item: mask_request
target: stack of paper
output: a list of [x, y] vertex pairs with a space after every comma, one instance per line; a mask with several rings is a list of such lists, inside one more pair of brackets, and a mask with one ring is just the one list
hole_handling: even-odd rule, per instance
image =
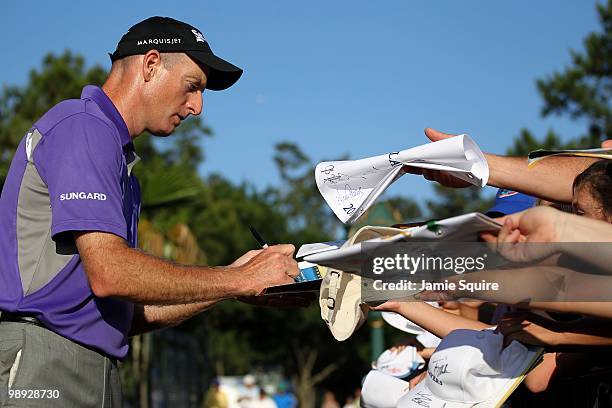
[[437, 221], [432, 221], [421, 226], [404, 229], [365, 226], [356, 233], [362, 236], [367, 233], [369, 236], [364, 240], [358, 243], [332, 250], [306, 255], [302, 260], [322, 266], [326, 266], [352, 273], [360, 274], [362, 266], [368, 255], [363, 251], [362, 244], [367, 243], [377, 243], [381, 246], [414, 239], [423, 240], [441, 240], [462, 242], [477, 241], [479, 232], [497, 230], [502, 227], [498, 222], [480, 213], [470, 213]]
[[387, 187], [404, 174], [402, 170], [403, 165], [427, 169], [444, 171], [480, 187], [486, 185], [489, 175], [488, 164], [483, 154], [475, 142], [467, 134], [454, 137], [405, 150], [358, 160], [320, 162], [315, 169], [315, 178], [320, 193], [336, 215], [344, 223], [354, 223], [374, 202]]

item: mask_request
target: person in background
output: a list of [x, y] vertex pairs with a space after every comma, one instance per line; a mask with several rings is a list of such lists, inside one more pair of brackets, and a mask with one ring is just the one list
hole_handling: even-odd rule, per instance
[[574, 196], [572, 202], [575, 214], [612, 223], [612, 160], [602, 160], [593, 164], [575, 178], [573, 185]]
[[269, 396], [273, 391], [273, 389], [267, 388], [260, 388], [259, 392], [259, 396], [255, 399], [250, 401], [249, 408], [277, 408], [277, 406], [273, 399]]
[[277, 391], [272, 397], [278, 408], [297, 408], [298, 402], [296, 397], [290, 390], [287, 382], [283, 381], [278, 384]]
[[331, 391], [326, 391], [323, 395], [322, 403], [321, 404], [321, 408], [340, 408], [340, 405], [337, 400], [334, 393]]
[[238, 398], [238, 404], [243, 408], [250, 408], [252, 403], [258, 399], [259, 399], [260, 394], [259, 388], [256, 384], [255, 376], [248, 374], [243, 377], [243, 385], [244, 387]]
[[203, 408], [228, 408], [229, 405], [227, 396], [223, 390], [221, 390], [219, 380], [216, 378], [211, 381], [210, 387], [206, 394], [203, 405]]

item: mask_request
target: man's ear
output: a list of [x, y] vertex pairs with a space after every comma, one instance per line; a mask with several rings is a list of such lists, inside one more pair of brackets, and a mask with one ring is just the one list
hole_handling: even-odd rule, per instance
[[159, 70], [162, 64], [161, 60], [161, 56], [159, 51], [153, 49], [147, 52], [144, 56], [142, 66], [142, 71], [143, 77], [146, 82], [150, 81]]

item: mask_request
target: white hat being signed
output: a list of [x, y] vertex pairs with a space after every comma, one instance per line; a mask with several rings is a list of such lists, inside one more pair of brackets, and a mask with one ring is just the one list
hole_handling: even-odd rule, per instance
[[426, 378], [399, 400], [397, 408], [435, 408], [496, 407], [501, 405], [523, 378], [527, 370], [534, 364], [543, 349], [531, 350], [515, 340], [503, 349], [503, 335], [487, 330], [480, 331], [460, 329], [452, 332], [444, 338], [430, 359]]
[[373, 370], [368, 373], [363, 381], [360, 404], [364, 408], [395, 408], [400, 398], [408, 392], [410, 386], [408, 382], [386, 374], [376, 370]]

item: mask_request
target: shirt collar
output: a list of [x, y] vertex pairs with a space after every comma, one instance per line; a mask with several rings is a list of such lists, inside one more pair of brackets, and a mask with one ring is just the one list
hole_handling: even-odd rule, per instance
[[121, 115], [111, 100], [100, 87], [92, 85], [87, 85], [82, 89], [81, 99], [90, 99], [97, 104], [105, 115], [114, 123], [120, 134], [122, 144], [124, 146], [132, 141], [126, 124]]

